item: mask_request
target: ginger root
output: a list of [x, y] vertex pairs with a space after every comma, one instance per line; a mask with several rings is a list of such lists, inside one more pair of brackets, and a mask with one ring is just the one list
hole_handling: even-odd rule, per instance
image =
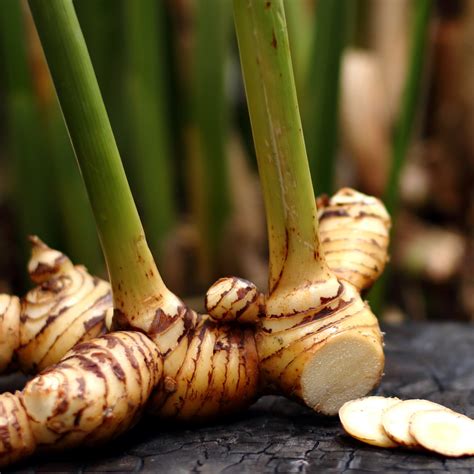
[[329, 267], [336, 274], [339, 279], [347, 281], [361, 291], [370, 287], [382, 273], [388, 258], [388, 249], [390, 225], [390, 217], [381, 201], [375, 197], [366, 195], [349, 188], [343, 188], [329, 199], [323, 197], [318, 199], [318, 210], [320, 237], [323, 250]]
[[[264, 295], [251, 282], [233, 277], [219, 279], [208, 291], [205, 302], [209, 314], [201, 315], [188, 308], [173, 294], [152, 300], [147, 312], [131, 316], [120, 309], [115, 309], [113, 328], [130, 331], [114, 333], [76, 345], [57, 365], [47, 369], [28, 383], [22, 393], [17, 395], [28, 419], [25, 434], [30, 430], [37, 446], [66, 447], [107, 439], [127, 429], [148, 398], [148, 409], [155, 415], [186, 420], [203, 420], [244, 409], [264, 393], [277, 393], [301, 400], [320, 413], [335, 414], [344, 402], [367, 393], [379, 382], [383, 369], [382, 337], [376, 319], [360, 296], [360, 289], [368, 287], [381, 271], [386, 259], [389, 220], [381, 202], [345, 188], [337, 194], [320, 213], [321, 225], [325, 230], [322, 251], [334, 256], [331, 269], [336, 276], [304, 289], [296, 297], [274, 299], [276, 292]], [[36, 362], [20, 365], [33, 369], [60, 355], [54, 344], [71, 326], [73, 320], [82, 331], [90, 320], [98, 322], [95, 331], [104, 332], [106, 315], [111, 313], [110, 285], [87, 275], [82, 267], [74, 267], [66, 257], [40, 243], [29, 266], [33, 277], [40, 285], [25, 298], [23, 304], [23, 323], [38, 330], [28, 330], [36, 349], [30, 351]], [[138, 345], [137, 337], [145, 339], [148, 353], [153, 352], [153, 365], [163, 365], [163, 370], [153, 369], [155, 375], [137, 376], [137, 366], [126, 357], [132, 350], [138, 360], [139, 349], [125, 349], [125, 340]], [[2, 450], [5, 463], [21, 457], [34, 449], [20, 443], [18, 448]], [[358, 246], [362, 241], [366, 255], [373, 259], [363, 278], [357, 270], [363, 264]], [[71, 331], [77, 341], [86, 339], [88, 333]], [[297, 303], [307, 309], [290, 311], [288, 305]], [[22, 345], [16, 353], [24, 356], [27, 352]], [[57, 332], [45, 336], [55, 323]], [[112, 419], [108, 419], [108, 407], [114, 410]], [[134, 389], [127, 384], [138, 384], [143, 390]], [[47, 307], [55, 318], [48, 321]], [[148, 381], [144, 390], [140, 376]], [[60, 318], [71, 314], [62, 325]]]
[[281, 282], [267, 298], [266, 312], [256, 336], [263, 382], [270, 388], [291, 397], [296, 397], [317, 411], [330, 415], [335, 414], [344, 402], [364, 395], [377, 385], [382, 375], [384, 362], [382, 337], [377, 320], [360, 296], [360, 291], [371, 286], [381, 273], [386, 263], [390, 223], [390, 219], [381, 201], [348, 188], [343, 188], [330, 199], [320, 199], [319, 223], [321, 248], [329, 268], [336, 277], [294, 289], [281, 288]]
[[254, 323], [258, 322], [259, 317], [263, 316], [265, 309], [265, 298], [263, 294], [259, 292], [254, 284], [246, 280], [234, 277], [228, 278], [221, 278], [208, 289], [205, 299], [205, 307], [211, 319], [216, 322], [223, 321], [225, 322], [236, 321], [243, 323]]
[[[150, 409], [153, 413], [162, 417], [173, 417], [183, 420], [208, 420], [217, 416], [237, 412], [249, 406], [257, 398], [259, 377], [258, 357], [254, 334], [254, 328], [233, 326], [228, 324], [216, 324], [207, 316], [188, 310], [188, 318], [184, 325], [178, 320], [166, 331], [149, 335], [158, 346], [169, 345], [169, 350], [164, 355], [164, 377], [162, 386], [157, 388], [151, 400]], [[182, 332], [177, 332], [178, 327]]]
[[[340, 279], [334, 277], [297, 295], [302, 306], [309, 309], [292, 311], [285, 307], [290, 299], [284, 297], [272, 305], [272, 294], [264, 297], [251, 282], [233, 277], [220, 279], [208, 290], [205, 301], [208, 315], [201, 315], [189, 309], [175, 296], [161, 295], [141, 317], [115, 309], [114, 327], [144, 331], [156, 344], [164, 358], [163, 380], [151, 399], [150, 408], [155, 415], [185, 419], [204, 419], [242, 409], [263, 393], [278, 393], [301, 400], [313, 409], [326, 414], [336, 414], [340, 406], [348, 400], [364, 395], [377, 385], [382, 375], [384, 362], [382, 339], [377, 320], [359, 294], [359, 288], [369, 286], [382, 270], [386, 259], [389, 220], [381, 202], [346, 188], [334, 198], [343, 201], [344, 212], [334, 216], [331, 224], [336, 230], [344, 225], [349, 237], [338, 247], [348, 258], [337, 262], [336, 274]], [[352, 254], [358, 254], [357, 245], [359, 241], [373, 243], [378, 265], [364, 275], [364, 285], [360, 284], [360, 275], [354, 270]], [[328, 228], [322, 250], [332, 244], [331, 233]], [[355, 226], [358, 232], [350, 232]]]
[[0, 396], [0, 466], [4, 466], [32, 453], [36, 448], [62, 448], [80, 445], [93, 445], [113, 438], [131, 427], [137, 420], [162, 373], [162, 362], [156, 346], [144, 335], [137, 332], [116, 332], [77, 345], [56, 365], [50, 367], [27, 383], [23, 391], [15, 394], [5, 393]]
[[37, 237], [30, 237], [32, 253], [28, 268], [31, 280], [38, 285], [27, 293], [21, 300], [14, 296], [0, 295], [0, 372], [19, 366], [21, 370], [28, 373], [40, 371], [57, 362], [75, 345], [106, 333], [110, 325], [113, 312], [112, 307], [112, 296], [109, 283], [89, 274], [83, 266], [78, 265], [74, 266], [68, 257], [59, 251], [51, 249]]
[[[387, 258], [389, 217], [380, 201], [345, 188], [334, 197], [335, 206], [343, 206], [344, 212], [333, 216], [331, 225], [334, 229], [345, 228], [349, 237], [339, 244], [339, 251], [345, 253], [346, 259], [337, 260], [337, 267], [332, 270], [339, 277], [312, 288], [302, 298], [301, 303], [310, 309], [290, 312], [286, 306], [288, 299], [284, 297], [280, 313], [275, 311], [278, 305], [269, 306], [272, 296], [260, 293], [251, 282], [234, 277], [222, 278], [209, 288], [205, 302], [209, 315], [202, 315], [178, 305], [174, 313], [164, 313], [161, 308], [156, 310], [153, 319], [147, 317], [147, 324], [141, 327], [156, 343], [164, 355], [164, 388], [156, 391], [151, 404], [153, 412], [162, 416], [175, 416], [182, 419], [213, 416], [238, 409], [248, 404], [263, 393], [278, 393], [301, 400], [316, 411], [334, 415], [343, 403], [357, 396], [363, 396], [378, 383], [382, 375], [384, 360], [381, 335], [376, 318], [359, 295], [359, 289], [369, 287], [382, 270]], [[362, 241], [374, 246], [369, 255], [376, 255], [377, 267], [365, 273], [363, 285], [353, 263], [358, 257], [357, 243]], [[119, 314], [116, 320], [120, 327], [133, 329], [125, 315]], [[331, 232], [328, 228], [321, 249], [332, 248]], [[236, 393], [234, 387], [241, 391], [239, 397], [230, 394]]]
[[10, 364], [19, 345], [20, 331], [20, 302], [19, 297], [2, 294], [0, 296], [0, 372], [3, 372]]
[[6, 393], [0, 395], [0, 467], [8, 465], [33, 453], [36, 447], [36, 445], [26, 412], [21, 402], [21, 395], [18, 391], [16, 394]]

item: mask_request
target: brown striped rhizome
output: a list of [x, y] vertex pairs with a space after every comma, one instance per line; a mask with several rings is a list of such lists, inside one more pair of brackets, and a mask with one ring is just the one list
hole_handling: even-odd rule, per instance
[[[316, 410], [333, 414], [345, 400], [369, 391], [376, 381], [370, 377], [362, 387], [352, 379], [360, 376], [364, 361], [354, 356], [353, 344], [370, 340], [379, 341], [380, 337], [368, 308], [360, 299], [359, 292], [369, 287], [380, 274], [386, 261], [389, 219], [380, 201], [346, 188], [325, 202], [319, 213], [322, 250], [327, 256], [329, 266], [339, 280], [336, 298], [318, 299], [319, 306], [296, 315], [273, 317], [267, 313], [267, 303], [271, 296], [262, 294], [251, 282], [235, 277], [221, 278], [208, 290], [205, 301], [208, 315], [201, 315], [178, 303], [175, 315], [165, 314], [161, 306], [156, 311], [149, 327], [133, 327], [140, 338], [120, 332], [115, 334], [130, 345], [149, 340], [138, 334], [146, 333], [154, 342], [154, 368], [148, 376], [156, 385], [153, 396], [149, 385], [139, 404], [141, 408], [151, 394], [150, 411], [162, 417], [175, 417], [185, 420], [205, 419], [243, 409], [261, 394], [280, 393], [302, 400]], [[17, 297], [1, 296], [0, 341], [2, 368], [15, 363], [27, 372], [43, 370], [21, 393], [0, 396], [6, 423], [10, 427], [2, 440], [1, 463], [5, 464], [32, 452], [34, 446], [71, 446], [117, 435], [133, 422], [128, 411], [113, 412], [117, 430], [108, 418], [99, 416], [99, 405], [89, 399], [84, 384], [87, 379], [93, 388], [98, 384], [105, 390], [104, 370], [113, 381], [112, 386], [122, 386], [126, 377], [132, 384], [133, 376], [124, 369], [115, 352], [124, 348], [104, 338], [76, 346], [108, 330], [111, 322], [106, 323], [113, 310], [110, 284], [88, 274], [83, 267], [74, 266], [66, 256], [34, 238], [29, 269], [32, 280], [40, 284], [19, 301]], [[334, 377], [327, 381], [317, 380], [321, 394], [303, 383], [304, 367], [313, 354], [316, 361], [322, 358], [321, 367], [330, 367]], [[117, 395], [123, 400], [123, 392], [110, 391], [101, 406], [107, 412], [107, 401], [115, 408]], [[118, 312], [115, 325], [130, 326], [122, 311]], [[140, 349], [132, 349], [136, 360], [143, 356]], [[310, 404], [315, 393], [321, 398], [318, 404]], [[90, 412], [87, 425], [82, 423], [84, 414]], [[376, 373], [381, 376], [383, 358]], [[358, 334], [355, 343], [351, 337], [354, 331]], [[13, 426], [25, 427], [14, 433]], [[100, 395], [91, 388], [95, 400]], [[100, 426], [107, 421], [109, 430]], [[116, 421], [122, 416], [128, 416], [121, 422]]]

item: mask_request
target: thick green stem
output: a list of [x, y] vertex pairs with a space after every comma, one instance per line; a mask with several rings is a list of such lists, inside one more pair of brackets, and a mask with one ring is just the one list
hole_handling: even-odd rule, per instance
[[300, 120], [289, 49], [287, 30], [282, 0], [267, 2], [256, 0], [234, 0], [234, 15], [253, 134], [266, 209], [270, 256], [269, 294], [278, 288], [283, 292], [291, 292], [302, 284], [329, 279], [329, 272], [320, 248], [318, 229], [317, 212]]
[[166, 67], [163, 23], [164, 3], [153, 0], [124, 1], [124, 11], [128, 88], [131, 110], [128, 120], [131, 133], [132, 156], [129, 161], [132, 174], [132, 184], [140, 206], [148, 235], [152, 236], [151, 245], [157, 256], [161, 254], [160, 247], [175, 221], [175, 209], [173, 195], [173, 175], [170, 162], [170, 131], [167, 126], [166, 87], [165, 73]]
[[200, 181], [195, 182], [200, 199], [201, 209], [197, 209], [202, 251], [201, 266], [208, 269], [208, 275], [202, 274], [207, 278], [215, 272], [219, 247], [222, 242], [224, 227], [229, 214], [230, 203], [229, 192], [227, 154], [226, 148], [228, 139], [228, 118], [225, 88], [225, 68], [230, 36], [231, 12], [228, 2], [220, 0], [200, 0], [196, 5], [196, 38], [194, 104], [194, 111], [197, 130], [197, 140], [198, 152], [195, 157]]
[[316, 7], [316, 15], [313, 40], [311, 51], [308, 56], [308, 74], [305, 86], [304, 127], [313, 182], [318, 191], [330, 194], [333, 192], [338, 133], [338, 107], [340, 67], [343, 49], [348, 38], [351, 13], [353, 6], [353, 0], [318, 0]]
[[150, 300], [160, 300], [170, 294], [161, 279], [145, 239], [143, 230], [126, 177], [83, 36], [71, 0], [30, 0], [30, 5], [45, 53], [71, 139], [89, 195], [114, 292], [114, 306], [128, 313], [138, 314], [143, 305]]

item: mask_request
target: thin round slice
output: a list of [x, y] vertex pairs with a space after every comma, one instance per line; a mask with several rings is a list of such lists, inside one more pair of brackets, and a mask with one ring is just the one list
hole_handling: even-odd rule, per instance
[[443, 410], [433, 410], [416, 413], [412, 416], [410, 423], [410, 433], [421, 446], [427, 449], [449, 457], [459, 457], [469, 455], [474, 455], [474, 420], [460, 414], [445, 409]]
[[344, 404], [339, 411], [339, 416], [342, 424], [346, 432], [353, 437], [359, 440], [372, 445], [382, 447], [395, 447], [399, 445], [388, 437], [383, 428], [381, 420], [383, 412], [401, 401], [397, 398], [387, 398], [379, 396], [371, 396], [350, 401]]
[[449, 410], [443, 406], [427, 400], [415, 399], [400, 402], [394, 405], [385, 411], [382, 416], [382, 425], [388, 437], [398, 444], [408, 447], [416, 447], [420, 445], [410, 433], [410, 420], [414, 413], [431, 410]]

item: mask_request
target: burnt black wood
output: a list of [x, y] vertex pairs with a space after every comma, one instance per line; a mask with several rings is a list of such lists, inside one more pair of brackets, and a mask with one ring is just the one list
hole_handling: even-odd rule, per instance
[[[51, 454], [42, 458], [34, 458], [8, 472], [137, 472], [182, 473], [269, 473], [316, 472], [333, 473], [449, 472], [474, 473], [474, 457], [456, 460], [446, 459], [430, 454], [411, 452], [401, 449], [382, 449], [369, 447], [345, 435], [337, 418], [319, 417], [308, 409], [278, 397], [265, 397], [239, 417], [212, 425], [196, 427], [179, 426], [152, 419], [144, 420], [131, 432], [106, 447], [93, 451], [83, 449], [64, 454]], [[470, 416], [474, 417], [474, 326], [459, 324], [420, 324], [411, 323], [396, 327], [386, 327], [386, 374], [377, 393], [404, 398], [424, 398], [444, 404]]]

